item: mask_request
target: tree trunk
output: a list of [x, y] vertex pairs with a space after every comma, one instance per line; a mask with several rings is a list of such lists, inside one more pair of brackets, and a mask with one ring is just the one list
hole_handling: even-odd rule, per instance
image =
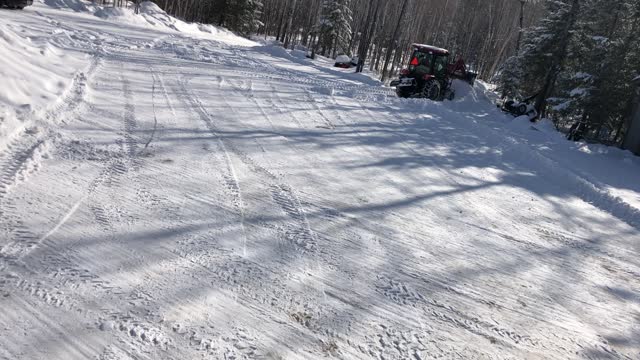
[[516, 47], [515, 51], [517, 55], [518, 54], [520, 50], [521, 41], [523, 29], [524, 16], [525, 0], [520, 0], [520, 8], [519, 27], [518, 36], [516, 42]]
[[288, 16], [288, 19], [284, 34], [285, 34], [285, 37], [284, 48], [288, 48], [290, 41], [291, 37], [291, 33], [287, 38], [287, 34], [291, 31], [294, 15], [295, 14], [296, 0], [293, 0], [292, 3]]
[[536, 109], [540, 115], [540, 117], [544, 117], [546, 110], [546, 106], [547, 100], [551, 95], [554, 89], [558, 74], [561, 72], [568, 54], [568, 48], [572, 35], [571, 30], [577, 20], [577, 16], [579, 11], [579, 0], [573, 0], [569, 18], [563, 30], [563, 36], [560, 40], [561, 42], [558, 53], [552, 55], [553, 62], [549, 67], [542, 90], [538, 96], [535, 105]]
[[394, 46], [398, 39], [400, 32], [402, 22], [409, 0], [404, 0], [393, 34], [388, 45], [384, 63], [382, 70], [382, 75], [381, 80], [384, 84], [387, 78], [387, 68], [393, 52]]

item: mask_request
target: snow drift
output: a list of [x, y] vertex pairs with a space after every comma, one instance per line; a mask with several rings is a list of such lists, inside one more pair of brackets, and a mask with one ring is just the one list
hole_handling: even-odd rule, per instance
[[58, 9], [68, 9], [72, 10], [76, 12], [91, 12], [95, 11], [95, 7], [91, 4], [86, 3], [78, 0], [43, 0], [44, 4], [50, 7]]
[[12, 25], [0, 23], [0, 77], [3, 82], [0, 88], [0, 150], [7, 146], [8, 142], [28, 124], [28, 120], [62, 95], [73, 77], [74, 69], [80, 66], [79, 60], [65, 55], [47, 40], [27, 37], [19, 33], [20, 25]]
[[[176, 18], [168, 14], [153, 2], [147, 1], [140, 4], [139, 12], [137, 15], [133, 8], [95, 7], [93, 14], [98, 17], [110, 21], [123, 22], [128, 24], [147, 27], [162, 31], [168, 31], [177, 32], [194, 37], [199, 37], [229, 43], [236, 45], [252, 46], [256, 43], [241, 37], [226, 29], [207, 24], [193, 23], [189, 23]], [[73, 9], [83, 8], [80, 6], [72, 6]], [[85, 5], [84, 8], [91, 9]]]
[[[0, 91], [0, 151], [6, 147], [14, 137], [57, 102], [70, 87], [73, 80], [87, 66], [89, 55], [70, 54], [61, 50], [60, 46], [66, 47], [72, 42], [84, 41], [83, 38], [91, 38], [91, 34], [66, 30], [61, 26], [47, 34], [24, 36], [25, 27], [19, 23], [13, 23], [9, 20], [0, 22], [0, 77], [3, 81]], [[111, 22], [118, 22], [131, 26], [144, 27], [171, 34], [183, 35], [243, 46], [256, 45], [252, 41], [242, 38], [227, 30], [210, 25], [187, 23], [169, 15], [152, 2], [143, 2], [137, 15], [132, 8], [103, 7], [79, 0], [43, 0], [43, 4], [51, 8], [76, 12], [78, 15], [89, 14]], [[96, 52], [102, 45], [96, 39]], [[43, 5], [36, 3], [35, 7]]]

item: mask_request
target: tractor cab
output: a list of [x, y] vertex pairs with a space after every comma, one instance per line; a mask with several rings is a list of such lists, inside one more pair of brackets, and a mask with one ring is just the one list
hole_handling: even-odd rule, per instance
[[391, 82], [391, 86], [396, 87], [396, 92], [399, 97], [421, 97], [433, 100], [441, 100], [445, 98], [453, 99], [454, 94], [450, 88], [451, 83], [448, 70], [449, 62], [449, 54], [448, 50], [443, 49], [428, 45], [418, 44], [413, 44], [411, 49], [412, 51], [408, 68], [400, 70], [400, 79]]
[[427, 45], [417, 44], [413, 44], [412, 47], [413, 51], [410, 60], [409, 66], [405, 74], [415, 77], [417, 81], [421, 83], [431, 78], [435, 78], [441, 81], [445, 80], [448, 74], [449, 54], [447, 50]]
[[429, 45], [419, 44], [413, 44], [410, 50], [412, 51], [408, 67], [401, 70], [399, 79], [393, 81], [389, 84], [395, 88], [398, 96], [403, 98], [412, 97], [418, 97], [436, 100], [453, 99], [455, 95], [452, 86], [452, 79], [460, 79], [467, 82], [473, 86], [477, 74], [468, 69], [463, 59], [459, 58], [455, 63], [449, 63], [450, 54], [448, 50]]

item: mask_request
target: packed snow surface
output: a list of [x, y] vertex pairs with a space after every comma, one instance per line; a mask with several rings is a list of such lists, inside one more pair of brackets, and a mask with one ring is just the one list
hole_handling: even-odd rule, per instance
[[141, 14], [66, 0], [48, 0], [21, 11], [0, 11], [0, 115], [3, 145], [0, 149], [0, 359], [399, 359], [640, 359], [640, 161], [626, 151], [565, 141], [549, 121], [536, 124], [500, 113], [489, 100], [486, 85], [456, 83], [457, 100], [441, 102], [401, 99], [369, 77], [332, 67], [331, 61], [311, 61], [297, 52], [247, 41], [219, 28], [189, 24], [169, 17], [152, 4], [143, 4]]

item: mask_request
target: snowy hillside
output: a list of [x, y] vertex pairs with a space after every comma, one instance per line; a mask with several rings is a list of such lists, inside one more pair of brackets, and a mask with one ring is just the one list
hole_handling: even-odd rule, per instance
[[640, 359], [640, 161], [629, 153], [606, 147], [567, 142], [547, 123], [534, 124], [502, 114], [490, 101], [486, 84], [456, 83], [457, 99], [443, 102], [395, 98], [393, 91], [367, 76], [332, 68], [330, 61], [310, 61], [299, 53], [249, 41], [217, 27], [186, 23], [168, 16], [154, 4], [142, 3], [141, 14], [66, 0], [48, 0], [21, 11], [0, 10], [0, 226], [0, 359], [434, 359]]

